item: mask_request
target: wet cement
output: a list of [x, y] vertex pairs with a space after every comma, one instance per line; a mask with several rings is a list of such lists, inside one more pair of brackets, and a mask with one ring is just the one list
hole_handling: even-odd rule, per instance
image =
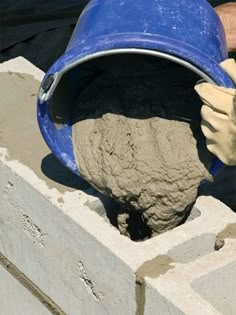
[[146, 261], [143, 265], [139, 267], [135, 274], [136, 274], [136, 304], [137, 306], [136, 311], [136, 315], [143, 315], [145, 310], [145, 303], [146, 297], [145, 299], [146, 286], [145, 277], [153, 278], [157, 278], [161, 275], [165, 274], [166, 273], [170, 270], [174, 268], [174, 266], [170, 264], [174, 262], [173, 261], [169, 256], [165, 255], [161, 255], [149, 261]]
[[220, 250], [225, 244], [225, 239], [236, 239], [236, 223], [231, 223], [226, 226], [225, 229], [218, 233], [216, 237], [215, 246], [215, 250]]
[[79, 170], [84, 178], [99, 191], [115, 199], [120, 204], [121, 212], [118, 216], [118, 226], [122, 234], [129, 236], [129, 219], [133, 212], [140, 213], [144, 223], [149, 229], [152, 236], [162, 233], [180, 224], [185, 218], [189, 207], [195, 200], [200, 182], [205, 179], [212, 179], [207, 170], [211, 162], [211, 156], [206, 150], [204, 138], [200, 130], [200, 102], [198, 96], [194, 93], [193, 88], [197, 80], [196, 76], [189, 71], [181, 67], [170, 64], [164, 67], [159, 67], [154, 64], [143, 62], [141, 71], [132, 62], [123, 67], [119, 65], [100, 75], [80, 94], [76, 102], [74, 113], [73, 138], [74, 152]]

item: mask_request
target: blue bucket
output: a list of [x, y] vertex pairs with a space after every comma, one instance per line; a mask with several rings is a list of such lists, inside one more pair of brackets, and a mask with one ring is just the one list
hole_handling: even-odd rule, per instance
[[[92, 69], [86, 66], [90, 61], [122, 54], [137, 54], [148, 55], [173, 61], [191, 70], [205, 80], [212, 83], [230, 88], [234, 87], [233, 83], [227, 74], [218, 64], [228, 57], [224, 30], [221, 22], [214, 10], [205, 0], [192, 1], [186, 0], [134, 0], [92, 0], [86, 7], [80, 17], [66, 51], [52, 66], [48, 71], [41, 85], [38, 97], [38, 123], [43, 136], [50, 149], [59, 160], [74, 173], [80, 175], [75, 162], [72, 144], [72, 129], [70, 117], [70, 101], [75, 95], [76, 89], [72, 87], [76, 84], [81, 88], [85, 87], [92, 75]], [[211, 173], [214, 177], [225, 166], [216, 157], [212, 163]], [[56, 105], [58, 113], [63, 112], [64, 119], [63, 121], [52, 113]]]

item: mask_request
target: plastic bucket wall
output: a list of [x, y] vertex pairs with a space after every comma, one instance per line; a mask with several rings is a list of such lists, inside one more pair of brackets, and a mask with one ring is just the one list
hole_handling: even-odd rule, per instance
[[[193, 1], [185, 0], [149, 0], [145, 1], [141, 0], [92, 0], [84, 10], [80, 17], [65, 54], [49, 69], [43, 81], [39, 92], [38, 103], [38, 121], [43, 137], [53, 153], [66, 166], [75, 173], [79, 174], [75, 162], [71, 138], [72, 130], [70, 119], [58, 125], [53, 118], [50, 110], [52, 102], [57, 102], [56, 91], [59, 95], [63, 89], [67, 89], [68, 96], [72, 82], [76, 80], [76, 76], [70, 77], [70, 69], [76, 69], [73, 74], [80, 72], [80, 66], [92, 60], [106, 56], [126, 53], [150, 55], [172, 60], [190, 69], [206, 80], [227, 87], [235, 87], [229, 77], [218, 64], [227, 58], [226, 42], [223, 27], [219, 18], [212, 7], [204, 0]], [[223, 164], [215, 158], [212, 165], [211, 173], [215, 175], [223, 168]], [[68, 75], [67, 87], [60, 85], [61, 79]], [[81, 83], [86, 85], [86, 80]]]

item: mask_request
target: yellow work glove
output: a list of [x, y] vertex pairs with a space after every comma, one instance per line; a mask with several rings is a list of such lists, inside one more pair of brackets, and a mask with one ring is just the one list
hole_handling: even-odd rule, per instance
[[[208, 150], [218, 157], [221, 161], [227, 165], [236, 165], [236, 89], [220, 87], [209, 83], [196, 84], [195, 89], [203, 101], [203, 105], [201, 110], [202, 122], [201, 127], [202, 131], [206, 138], [206, 143]], [[236, 64], [234, 59], [228, 59], [220, 64], [236, 84]]]

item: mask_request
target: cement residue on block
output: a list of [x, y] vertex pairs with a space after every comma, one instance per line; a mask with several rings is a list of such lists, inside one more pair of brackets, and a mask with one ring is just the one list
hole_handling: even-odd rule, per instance
[[[7, 148], [8, 154], [8, 160], [16, 160], [25, 165], [30, 169], [42, 180], [46, 183], [49, 188], [54, 188], [63, 193], [67, 191], [73, 191], [76, 189], [86, 189], [90, 186], [86, 182], [66, 169], [50, 152], [43, 139], [38, 127], [36, 109], [37, 97], [40, 81], [36, 79], [37, 69], [32, 65], [20, 57], [18, 61], [12, 62], [12, 66], [2, 65], [0, 76], [0, 96], [1, 94], [0, 105], [1, 114], [0, 123], [0, 148]], [[31, 71], [33, 75], [9, 71], [7, 72], [8, 68], [18, 71], [23, 71], [24, 67], [26, 71]], [[2, 68], [6, 71], [2, 73]]]
[[145, 277], [154, 278], [158, 278], [159, 276], [164, 274], [175, 267], [172, 265], [173, 261], [169, 256], [165, 255], [161, 255], [149, 261], [146, 261], [143, 265], [139, 267], [135, 274], [136, 274], [136, 302], [137, 304], [136, 315], [144, 315], [145, 307], [145, 294], [146, 288]]
[[217, 234], [215, 244], [215, 250], [220, 250], [225, 244], [225, 239], [236, 239], [236, 223], [231, 223], [226, 226], [224, 230]]
[[100, 74], [79, 94], [73, 114], [74, 123], [73, 128], [73, 136], [74, 152], [79, 170], [84, 178], [98, 190], [119, 202], [121, 209], [118, 219], [118, 226], [123, 234], [129, 236], [129, 225], [133, 213], [139, 213], [144, 223], [148, 228], [151, 236], [164, 232], [178, 225], [185, 220], [188, 211], [195, 200], [199, 184], [205, 179], [211, 180], [208, 170], [211, 162], [211, 155], [207, 152], [203, 136], [200, 129], [200, 110], [201, 102], [193, 89], [198, 77], [188, 70], [173, 64], [156, 62], [152, 59], [140, 56], [121, 58], [111, 66], [107, 65], [105, 73]]

